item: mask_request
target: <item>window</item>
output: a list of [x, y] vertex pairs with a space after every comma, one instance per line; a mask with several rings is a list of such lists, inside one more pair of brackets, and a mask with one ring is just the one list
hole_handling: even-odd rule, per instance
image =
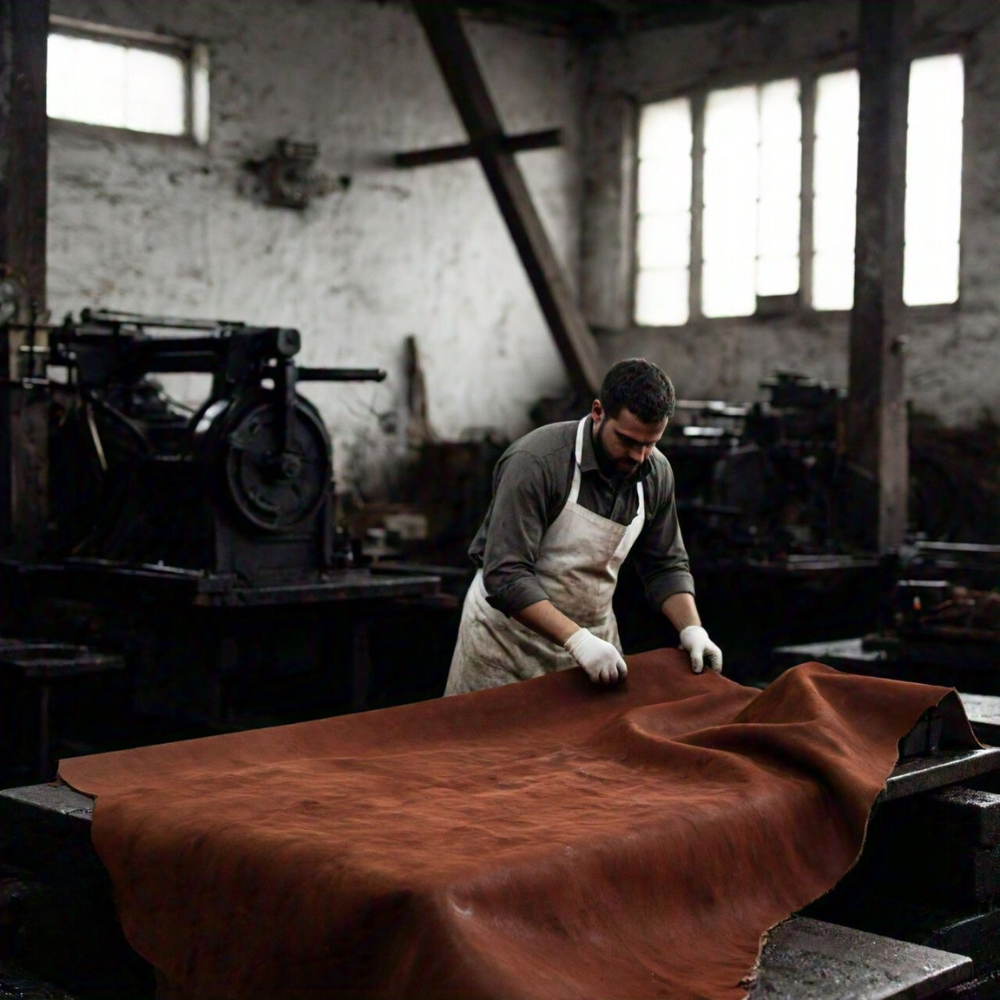
[[685, 98], [649, 106], [641, 113], [638, 173], [638, 193], [640, 212], [637, 224], [637, 265], [636, 314], [638, 322], [660, 325], [682, 325], [689, 320], [689, 287], [691, 258], [692, 184], [692, 123], [690, 102]]
[[164, 37], [102, 28], [53, 16], [48, 45], [47, 108], [49, 117], [89, 124], [173, 136], [189, 136], [199, 142], [207, 142], [208, 92], [207, 58], [203, 47]]
[[[685, 98], [644, 106], [639, 125], [638, 212], [635, 320], [644, 325], [684, 325], [691, 315], [690, 289], [700, 289], [699, 312], [706, 317], [749, 316], [758, 311], [761, 299], [798, 294], [807, 267], [813, 309], [844, 310], [853, 304], [859, 93], [858, 71], [849, 69], [806, 81], [792, 79], [713, 91], [700, 104]], [[961, 56], [951, 54], [912, 62], [908, 119], [904, 301], [911, 306], [954, 302], [958, 299], [964, 78]], [[803, 134], [811, 140], [811, 243], [803, 253]], [[700, 204], [693, 204], [692, 177], [699, 158], [702, 178]], [[811, 120], [803, 122], [801, 91], [812, 87]], [[699, 127], [704, 140], [698, 150], [692, 140]], [[693, 233], [701, 232], [700, 246], [694, 246]], [[694, 120], [693, 108], [700, 108], [701, 122]]]

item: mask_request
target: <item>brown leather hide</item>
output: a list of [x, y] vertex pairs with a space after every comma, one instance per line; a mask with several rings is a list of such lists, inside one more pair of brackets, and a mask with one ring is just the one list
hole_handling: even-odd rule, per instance
[[629, 658], [629, 682], [616, 690], [598, 690], [577, 670], [474, 694], [355, 716], [64, 761], [59, 774], [74, 788], [97, 795], [93, 841], [115, 885], [123, 927], [134, 948], [161, 970], [166, 996], [186, 1000], [297, 1000], [344, 997], [386, 1000], [626, 1000], [743, 997], [763, 932], [836, 884], [860, 853], [870, 808], [896, 761], [897, 742], [947, 689], [848, 675], [814, 663], [789, 671], [762, 693], [710, 673], [694, 676], [683, 653], [662, 650]]

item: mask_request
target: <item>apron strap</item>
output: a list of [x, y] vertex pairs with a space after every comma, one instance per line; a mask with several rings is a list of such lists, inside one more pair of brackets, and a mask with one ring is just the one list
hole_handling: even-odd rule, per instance
[[567, 499], [567, 503], [577, 503], [581, 485], [581, 468], [584, 433], [588, 417], [584, 417], [579, 423], [577, 433], [575, 447], [575, 456], [573, 477], [570, 492]]

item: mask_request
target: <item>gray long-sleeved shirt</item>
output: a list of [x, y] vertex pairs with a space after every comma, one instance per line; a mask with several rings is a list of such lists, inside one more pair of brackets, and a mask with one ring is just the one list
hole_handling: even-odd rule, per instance
[[[562, 511], [572, 486], [577, 420], [548, 425], [533, 431], [515, 442], [498, 461], [493, 476], [493, 500], [469, 551], [472, 561], [483, 569], [487, 598], [491, 606], [509, 616], [548, 597], [533, 573], [544, 533]], [[655, 448], [633, 476], [618, 485], [601, 474], [592, 439], [592, 420], [588, 419], [584, 434], [581, 467], [581, 485], [578, 501], [582, 507], [625, 526], [632, 521], [638, 509], [636, 482], [643, 481], [646, 524], [632, 551], [650, 603], [658, 610], [665, 599], [678, 592], [694, 593], [694, 584], [677, 518], [673, 474], [667, 459]]]

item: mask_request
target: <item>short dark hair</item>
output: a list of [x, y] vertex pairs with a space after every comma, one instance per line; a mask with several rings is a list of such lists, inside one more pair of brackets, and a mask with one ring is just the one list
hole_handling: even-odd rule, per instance
[[655, 424], [674, 415], [675, 393], [673, 384], [665, 372], [656, 365], [641, 358], [633, 358], [618, 362], [606, 374], [600, 392], [600, 401], [607, 414], [615, 419], [623, 408], [628, 408], [642, 423]]

